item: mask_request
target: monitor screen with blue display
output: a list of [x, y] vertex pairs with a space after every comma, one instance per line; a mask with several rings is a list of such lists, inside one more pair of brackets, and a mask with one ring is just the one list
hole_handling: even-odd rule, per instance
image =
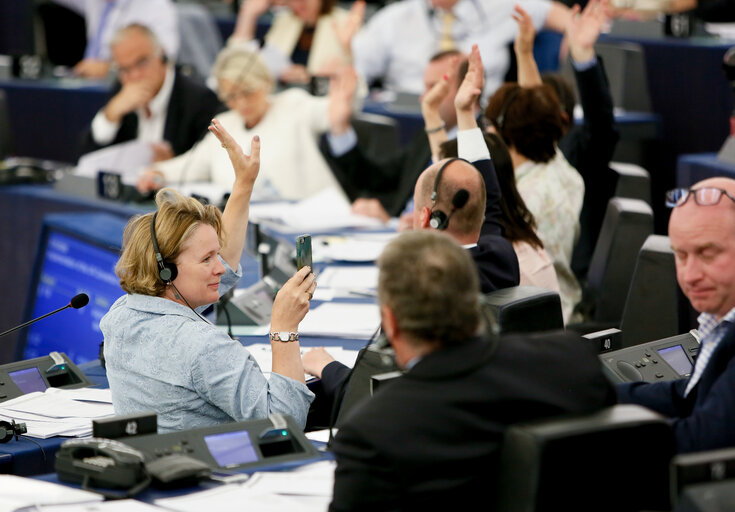
[[25, 344], [21, 338], [22, 360], [43, 356], [53, 351], [64, 352], [77, 364], [97, 359], [100, 345], [103, 339], [99, 326], [100, 319], [123, 293], [114, 269], [118, 259], [125, 220], [121, 219], [100, 217], [88, 218], [83, 214], [59, 214], [54, 216], [54, 222], [45, 223], [36, 260], [34, 279], [25, 316], [27, 321], [69, 304], [71, 298], [80, 293], [86, 293], [90, 297], [89, 305], [79, 309], [70, 308], [35, 323], [26, 329]]

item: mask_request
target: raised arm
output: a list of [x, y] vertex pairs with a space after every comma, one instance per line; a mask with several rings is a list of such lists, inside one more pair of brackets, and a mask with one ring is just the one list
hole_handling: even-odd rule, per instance
[[249, 204], [255, 180], [258, 174], [260, 162], [260, 140], [258, 136], [253, 137], [251, 145], [251, 155], [246, 155], [240, 146], [224, 128], [218, 120], [214, 119], [208, 130], [215, 135], [227, 152], [233, 167], [235, 178], [231, 194], [227, 202], [222, 218], [225, 242], [220, 251], [220, 255], [232, 269], [238, 268], [245, 242], [249, 213]]
[[502, 228], [500, 221], [501, 211], [500, 207], [501, 193], [497, 178], [487, 145], [475, 117], [475, 109], [484, 84], [483, 66], [480, 53], [477, 45], [473, 45], [469, 58], [469, 64], [467, 73], [456, 94], [454, 103], [457, 115], [458, 130], [458, 156], [471, 161], [482, 175], [486, 190], [486, 199], [485, 220], [482, 227], [481, 235], [491, 234], [502, 235]]
[[231, 38], [234, 40], [249, 41], [255, 38], [257, 24], [258, 18], [266, 12], [271, 7], [271, 0], [247, 0], [241, 4], [240, 8], [235, 26]]
[[517, 64], [517, 76], [519, 85], [523, 87], [531, 87], [543, 84], [533, 53], [533, 47], [536, 32], [531, 17], [519, 4], [514, 7], [513, 19], [518, 23], [519, 30], [514, 41], [514, 52], [516, 56]]
[[448, 72], [425, 93], [421, 98], [421, 110], [425, 125], [425, 129], [431, 150], [432, 160], [439, 161], [439, 150], [442, 143], [447, 140], [446, 127], [439, 110], [440, 106], [449, 93], [450, 86], [449, 85], [455, 78], [457, 67], [459, 61], [458, 57], [453, 57], [450, 62], [447, 68]]

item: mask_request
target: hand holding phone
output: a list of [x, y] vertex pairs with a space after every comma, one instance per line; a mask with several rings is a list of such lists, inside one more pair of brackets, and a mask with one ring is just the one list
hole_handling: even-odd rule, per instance
[[296, 237], [296, 257], [297, 269], [301, 269], [302, 267], [307, 266], [313, 270], [312, 261], [312, 250], [311, 235], [307, 234]]

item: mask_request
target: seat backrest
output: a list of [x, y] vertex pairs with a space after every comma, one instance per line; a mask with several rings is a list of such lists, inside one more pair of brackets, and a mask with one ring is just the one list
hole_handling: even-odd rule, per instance
[[221, 35], [211, 12], [200, 3], [178, 2], [175, 5], [177, 14], [180, 38], [180, 46], [176, 60], [178, 64], [193, 71], [193, 75], [203, 80], [207, 79], [217, 56], [223, 45]]
[[674, 256], [668, 236], [651, 234], [646, 240], [639, 252], [620, 324], [622, 335], [622, 347], [630, 347], [646, 342], [676, 335], [680, 332], [679, 319], [679, 295]]
[[0, 89], [0, 160], [1, 160], [11, 155], [13, 151], [12, 149], [13, 145], [7, 101], [5, 91]]
[[617, 183], [614, 196], [619, 197], [638, 199], [642, 200], [651, 205], [650, 175], [648, 171], [636, 164], [620, 162], [610, 162], [610, 167], [617, 175]]
[[389, 157], [398, 152], [400, 148], [399, 144], [398, 129], [397, 123], [395, 119], [384, 115], [362, 112], [354, 114], [352, 121], [352, 125], [355, 130], [358, 139], [358, 143], [365, 154], [370, 155], [380, 155], [381, 159]]
[[596, 53], [603, 59], [609, 80], [614, 106], [631, 111], [651, 112], [651, 101], [648, 86], [647, 74], [644, 50], [640, 44], [627, 42], [604, 42], [598, 41], [595, 46]]
[[500, 472], [496, 512], [579, 511], [585, 510], [625, 512], [644, 509], [655, 510], [669, 510], [668, 469], [675, 447], [672, 429], [665, 418], [641, 406], [625, 404], [613, 406], [592, 414], [561, 417], [510, 426], [506, 431], [501, 451]]
[[585, 299], [592, 311], [591, 318], [596, 322], [620, 322], [639, 250], [648, 236], [653, 233], [653, 211], [647, 203], [638, 199], [613, 197], [609, 202], [598, 239], [590, 263]]
[[515, 286], [494, 291], [484, 295], [481, 302], [485, 310], [495, 322], [497, 328], [500, 333], [521, 332], [536, 332], [541, 331], [563, 329], [564, 325], [559, 293], [542, 288], [530, 286]]

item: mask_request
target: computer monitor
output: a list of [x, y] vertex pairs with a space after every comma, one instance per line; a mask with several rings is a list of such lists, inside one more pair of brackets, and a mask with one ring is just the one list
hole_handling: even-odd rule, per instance
[[117, 298], [124, 294], [114, 270], [120, 254], [123, 230], [127, 220], [112, 215], [99, 213], [48, 214], [44, 220], [24, 317], [25, 322], [66, 305], [75, 294], [85, 293], [90, 297], [89, 305], [80, 309], [69, 309], [39, 321], [26, 328], [20, 336], [16, 354], [17, 359], [28, 359], [46, 355], [52, 351], [64, 352], [77, 364], [96, 359], [103, 337], [98, 325], [100, 320]]

